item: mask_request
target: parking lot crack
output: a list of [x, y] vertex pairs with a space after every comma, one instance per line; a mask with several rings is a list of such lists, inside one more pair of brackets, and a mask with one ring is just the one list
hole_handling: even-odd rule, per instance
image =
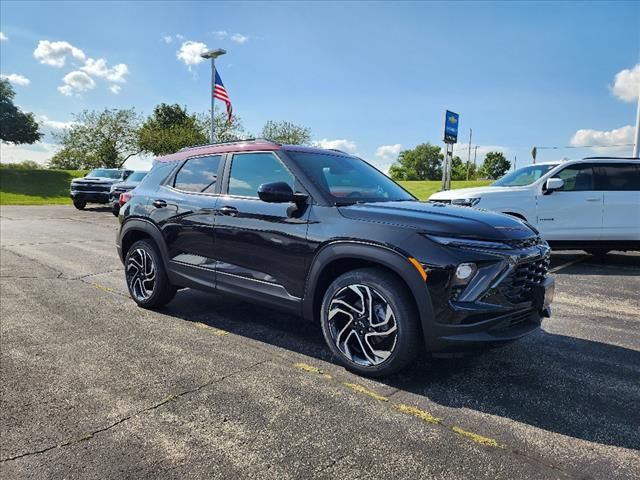
[[11, 457], [0, 459], [0, 463], [4, 463], [17, 460], [23, 458], [46, 453], [52, 450], [74, 445], [78, 443], [92, 439], [96, 435], [110, 430], [142, 414], [153, 411], [167, 404], [185, 396], [195, 393], [215, 384], [219, 383], [229, 378], [252, 369], [269, 361], [270, 360], [266, 359], [253, 363], [247, 367], [233, 371], [227, 374], [215, 379], [197, 386], [166, 397], [162, 400], [150, 406], [134, 412], [117, 420], [106, 426], [87, 433], [81, 436], [53, 445], [43, 448], [27, 452]]

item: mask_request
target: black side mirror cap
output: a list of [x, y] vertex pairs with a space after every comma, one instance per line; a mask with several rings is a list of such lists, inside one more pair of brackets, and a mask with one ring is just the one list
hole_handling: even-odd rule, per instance
[[271, 203], [284, 203], [293, 202], [297, 204], [304, 202], [308, 197], [308, 195], [300, 193], [294, 193], [290, 185], [285, 182], [272, 182], [260, 185], [257, 192], [260, 199], [263, 201]]

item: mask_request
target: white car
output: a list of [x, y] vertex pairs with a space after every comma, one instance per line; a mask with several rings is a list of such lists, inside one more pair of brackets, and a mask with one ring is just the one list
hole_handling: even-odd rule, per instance
[[555, 249], [582, 249], [594, 254], [604, 254], [610, 250], [640, 250], [640, 158], [591, 157], [580, 160], [562, 162], [533, 164], [513, 171], [487, 187], [461, 189], [438, 192], [430, 197], [429, 202], [448, 203], [476, 207], [505, 213], [521, 218], [537, 228], [541, 234]]

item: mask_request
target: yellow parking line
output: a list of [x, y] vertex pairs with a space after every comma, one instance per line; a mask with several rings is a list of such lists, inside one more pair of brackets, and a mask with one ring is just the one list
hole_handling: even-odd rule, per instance
[[196, 321], [195, 325], [197, 328], [209, 330], [212, 333], [217, 336], [225, 336], [229, 334], [229, 332], [219, 329], [215, 328], [203, 323], [197, 322]]
[[[439, 425], [473, 442], [483, 446], [495, 448], [505, 448], [505, 446], [494, 439], [469, 431], [465, 430], [458, 426], [454, 425], [448, 425], [441, 419], [424, 410], [405, 404], [392, 402], [389, 398], [372, 391], [361, 385], [355, 383], [341, 382], [341, 385], [346, 387], [356, 392], [370, 397], [378, 401], [387, 402], [400, 412], [413, 416], [427, 423]], [[302, 362], [294, 363], [294, 367], [309, 373], [316, 374], [326, 378], [331, 379], [332, 377], [317, 367]]]
[[453, 426], [451, 429], [456, 433], [462, 436], [471, 440], [476, 443], [486, 446], [497, 448], [503, 448], [504, 446], [500, 444], [495, 440], [491, 438], [480, 435], [463, 429], [457, 426]]

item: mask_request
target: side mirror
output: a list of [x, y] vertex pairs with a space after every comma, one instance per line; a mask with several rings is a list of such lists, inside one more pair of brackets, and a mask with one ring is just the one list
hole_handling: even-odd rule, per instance
[[290, 202], [301, 203], [307, 199], [307, 195], [299, 193], [294, 193], [290, 185], [285, 182], [274, 182], [270, 183], [261, 184], [257, 192], [260, 199], [265, 202], [274, 203], [285, 203]]
[[549, 178], [546, 182], [545, 186], [545, 190], [547, 194], [560, 189], [564, 186], [564, 181], [560, 178]]

